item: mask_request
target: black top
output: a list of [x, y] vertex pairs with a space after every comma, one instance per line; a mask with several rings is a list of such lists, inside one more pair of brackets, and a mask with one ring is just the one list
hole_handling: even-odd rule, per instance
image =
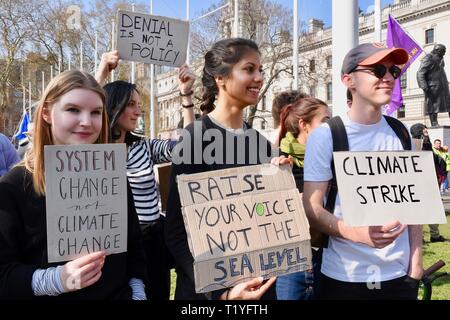
[[[294, 164], [292, 170], [293, 175], [295, 180], [296, 186], [300, 193], [303, 193], [304, 175], [304, 168], [302, 167], [298, 167], [298, 166]], [[289, 157], [289, 154], [284, 152], [280, 151], [280, 154], [284, 155], [285, 157]]]
[[35, 297], [31, 286], [33, 273], [37, 270], [64, 264], [64, 262], [54, 263], [48, 263], [46, 228], [46, 204], [44, 196], [38, 196], [34, 190], [32, 180], [32, 175], [23, 167], [16, 167], [0, 179], [0, 299], [70, 299], [131, 299], [131, 289], [128, 283], [130, 278], [144, 279], [145, 261], [139, 224], [133, 202], [133, 197], [128, 186], [128, 251], [124, 253], [107, 255], [100, 279], [93, 285], [83, 289], [53, 297], [46, 296], [40, 297]]
[[[185, 227], [181, 210], [180, 200], [176, 180], [176, 176], [180, 174], [190, 174], [250, 165], [262, 164], [263, 157], [270, 157], [272, 154], [271, 143], [255, 130], [248, 127], [245, 133], [250, 139], [238, 139], [238, 135], [232, 133], [221, 127], [214, 124], [207, 115], [201, 119], [189, 125], [186, 129], [191, 138], [184, 141], [182, 136], [178, 144], [174, 149], [172, 155], [173, 162], [170, 191], [169, 195], [165, 229], [165, 233], [167, 245], [175, 260], [177, 275], [177, 284], [176, 288], [175, 299], [206, 299], [206, 296], [202, 294], [196, 294], [193, 267], [194, 259], [189, 249]], [[216, 161], [212, 164], [200, 163], [194, 164], [195, 152], [200, 151], [194, 148], [194, 141], [201, 144], [202, 155], [206, 147], [215, 140], [201, 143], [202, 139], [200, 135], [208, 129], [215, 129], [214, 132], [219, 132], [224, 141], [231, 138], [231, 143], [224, 143], [221, 156], [222, 161]], [[178, 150], [186, 151], [190, 148], [190, 164], [184, 162], [180, 164], [176, 164]], [[259, 152], [263, 148], [254, 147], [265, 145], [267, 152], [265, 155], [260, 157]], [[234, 159], [227, 164], [226, 155], [231, 153], [234, 150]], [[238, 158], [242, 157], [244, 163], [239, 163]], [[212, 297], [218, 297], [217, 291]], [[245, 143], [239, 143], [238, 141], [245, 141]], [[256, 154], [252, 153], [256, 150]]]

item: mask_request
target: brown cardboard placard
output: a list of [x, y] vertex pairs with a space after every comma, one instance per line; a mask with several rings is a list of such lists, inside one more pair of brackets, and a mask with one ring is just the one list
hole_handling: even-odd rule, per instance
[[126, 170], [126, 149], [125, 144], [85, 144], [83, 145], [62, 145], [44, 146], [45, 155], [46, 203], [48, 262], [55, 262], [72, 260], [89, 253], [104, 250], [109, 254], [127, 252], [127, 193]]
[[189, 246], [195, 260], [194, 266], [196, 292], [207, 292], [233, 286], [250, 278], [260, 276], [267, 277], [311, 269], [311, 254], [309, 226], [297, 188], [289, 166], [278, 167], [273, 165], [265, 164], [212, 171], [189, 175], [179, 175], [177, 179], [184, 221], [188, 237]]

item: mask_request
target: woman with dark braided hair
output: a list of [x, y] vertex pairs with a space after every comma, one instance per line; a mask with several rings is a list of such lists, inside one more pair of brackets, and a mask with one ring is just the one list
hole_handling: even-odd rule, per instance
[[[175, 260], [177, 275], [177, 283], [175, 299], [205, 299], [210, 298], [203, 294], [196, 294], [193, 266], [194, 260], [189, 248], [186, 231], [184, 225], [176, 179], [177, 175], [184, 174], [190, 174], [269, 162], [272, 154], [271, 145], [264, 137], [250, 127], [243, 119], [243, 111], [247, 106], [256, 104], [263, 82], [263, 76], [260, 53], [256, 44], [250, 40], [238, 38], [232, 38], [216, 42], [206, 54], [205, 59], [202, 80], [203, 87], [203, 101], [201, 105], [203, 117], [188, 126], [174, 151], [172, 172], [171, 187], [169, 195], [165, 235], [167, 244]], [[210, 297], [220, 299], [259, 299], [275, 281], [273, 277], [266, 282], [261, 278], [255, 278], [246, 282], [241, 283], [230, 289], [214, 291]], [[189, 161], [176, 159], [176, 150], [191, 150]], [[215, 153], [207, 160], [207, 148], [211, 149], [211, 138], [214, 133], [214, 139]], [[273, 163], [284, 164], [289, 160], [277, 158]], [[199, 146], [202, 151], [201, 163], [197, 162]], [[249, 150], [257, 150], [256, 154]]]

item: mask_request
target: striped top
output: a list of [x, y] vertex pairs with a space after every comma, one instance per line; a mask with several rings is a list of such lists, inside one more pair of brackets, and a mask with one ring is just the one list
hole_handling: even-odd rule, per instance
[[127, 175], [132, 191], [135, 205], [139, 220], [142, 225], [156, 220], [160, 217], [158, 187], [156, 183], [153, 168], [155, 164], [165, 163], [171, 161], [171, 151], [175, 143], [173, 143], [169, 140], [149, 139], [150, 140], [143, 139], [136, 142], [129, 147], [127, 163]]

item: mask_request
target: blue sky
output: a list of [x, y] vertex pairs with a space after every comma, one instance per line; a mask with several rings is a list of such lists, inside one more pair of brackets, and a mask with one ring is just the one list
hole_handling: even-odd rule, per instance
[[[311, 18], [317, 18], [323, 20], [326, 26], [331, 26], [331, 6], [332, 0], [299, 0], [299, 13], [301, 21], [306, 21]], [[186, 0], [153, 0], [153, 14], [171, 17], [185, 19], [186, 15]], [[190, 11], [191, 19], [200, 16], [203, 10], [207, 10], [211, 5], [219, 3], [219, 0], [190, 0]], [[359, 0], [359, 5], [362, 11], [366, 11], [373, 5], [374, 1], [372, 0]], [[293, 0], [274, 0], [277, 2], [288, 8], [293, 8]], [[395, 0], [381, 0], [382, 7], [392, 4]], [[151, 0], [136, 0], [136, 2], [149, 4]]]

